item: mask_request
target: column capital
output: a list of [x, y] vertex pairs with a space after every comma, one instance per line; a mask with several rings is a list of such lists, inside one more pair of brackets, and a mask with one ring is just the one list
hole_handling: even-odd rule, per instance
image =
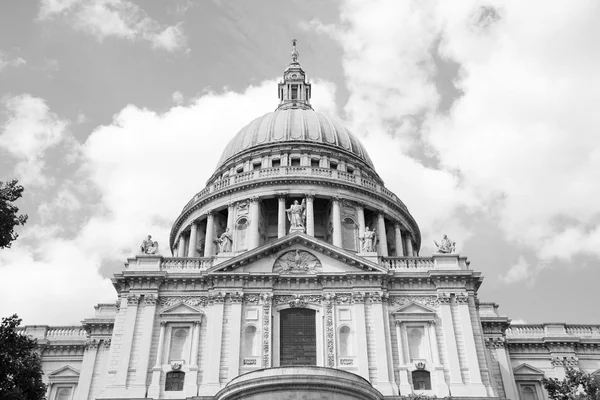
[[130, 305], [138, 305], [139, 302], [141, 297], [139, 294], [129, 294], [127, 297], [127, 304]]
[[455, 294], [455, 299], [458, 304], [468, 304], [468, 293], [466, 292], [458, 292], [456, 293]]
[[396, 230], [400, 230], [401, 232], [401, 224], [399, 222], [395, 221], [394, 224], [394, 229]]
[[361, 209], [365, 210], [366, 204], [362, 202], [357, 201], [353, 202], [355, 203], [355, 207]]
[[202, 319], [200, 318], [201, 319], [192, 321], [193, 325], [197, 326], [201, 325]]
[[438, 295], [438, 300], [440, 304], [445, 304], [449, 305], [450, 303], [450, 293], [443, 292], [439, 292]]
[[237, 202], [229, 202], [228, 204], [228, 208], [230, 209], [235, 207], [236, 203]]
[[332, 200], [334, 203], [338, 203], [338, 204], [342, 201], [341, 197], [337, 196], [334, 196], [333, 195]]
[[206, 211], [206, 213], [207, 217], [212, 218], [214, 215], [214, 210], [210, 209]]
[[164, 321], [164, 320], [160, 322], [161, 327], [165, 327], [167, 325], [167, 321]]
[[315, 196], [314, 193], [305, 193], [304, 195], [307, 200], [308, 202], [308, 200], [312, 201], [313, 200]]
[[377, 214], [377, 215], [379, 219], [383, 219], [385, 217], [385, 213], [381, 211], [380, 210]]
[[288, 193], [286, 192], [279, 192], [276, 194], [279, 201], [285, 201], [288, 195]]
[[252, 203], [256, 203], [260, 201], [260, 197], [258, 196], [253, 196], [249, 198], [250, 202]]
[[154, 294], [145, 294], [144, 297], [144, 304], [147, 305], [156, 305], [157, 303], [157, 296]]

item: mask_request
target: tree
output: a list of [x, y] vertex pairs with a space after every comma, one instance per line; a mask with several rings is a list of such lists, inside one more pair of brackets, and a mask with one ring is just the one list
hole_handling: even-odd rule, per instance
[[542, 382], [550, 398], [554, 400], [600, 400], [600, 376], [589, 374], [583, 371], [570, 368], [566, 368], [566, 377], [562, 380], [554, 378], [544, 378]]
[[16, 314], [10, 317], [3, 318], [0, 327], [0, 400], [41, 400], [45, 398], [46, 386], [42, 380], [42, 372], [40, 356], [35, 350], [36, 344], [35, 340], [16, 331], [22, 320]]
[[14, 232], [14, 228], [19, 225], [24, 225], [28, 218], [28, 215], [17, 215], [19, 209], [12, 203], [21, 197], [24, 189], [23, 186], [19, 185], [17, 180], [12, 180], [5, 183], [0, 180], [0, 249], [5, 248], [10, 248], [11, 242], [17, 239], [18, 234]]

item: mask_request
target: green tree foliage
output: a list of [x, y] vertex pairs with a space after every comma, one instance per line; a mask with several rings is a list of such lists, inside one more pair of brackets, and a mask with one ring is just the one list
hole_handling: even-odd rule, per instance
[[544, 378], [542, 382], [550, 398], [554, 400], [600, 400], [600, 376], [589, 374], [583, 371], [570, 368], [566, 368], [566, 377], [562, 380], [554, 378]]
[[43, 371], [42, 373], [40, 355], [35, 351], [36, 341], [27, 336], [17, 332], [16, 328], [20, 325], [21, 321], [16, 314], [10, 317], [3, 318], [0, 327], [0, 400], [41, 400], [45, 398], [46, 386], [42, 380]]
[[19, 210], [13, 203], [22, 196], [22, 193], [24, 189], [21, 185], [18, 185], [18, 180], [12, 180], [5, 183], [0, 180], [0, 249], [4, 248], [8, 248], [11, 246], [11, 242], [17, 239], [18, 234], [14, 232], [14, 228], [19, 225], [24, 225], [28, 217], [27, 215], [17, 215]]

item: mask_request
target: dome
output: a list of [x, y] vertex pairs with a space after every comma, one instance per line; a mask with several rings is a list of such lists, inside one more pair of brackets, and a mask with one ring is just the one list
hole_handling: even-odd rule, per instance
[[291, 108], [281, 109], [268, 113], [254, 120], [240, 130], [225, 148], [218, 163], [217, 170], [227, 161], [238, 154], [254, 148], [282, 143], [305, 142], [326, 146], [338, 151], [350, 153], [373, 168], [373, 164], [365, 149], [357, 138], [338, 122], [309, 108]]

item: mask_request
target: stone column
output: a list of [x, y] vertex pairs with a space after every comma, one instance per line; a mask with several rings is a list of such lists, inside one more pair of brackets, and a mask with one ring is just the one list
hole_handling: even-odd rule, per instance
[[286, 226], [286, 213], [285, 211], [286, 207], [285, 203], [286, 199], [286, 195], [284, 193], [280, 193], [276, 196], [278, 196], [278, 238], [283, 238], [286, 234], [285, 230]]
[[376, 363], [378, 374], [378, 379], [376, 387], [384, 396], [398, 396], [398, 389], [390, 380], [390, 373], [387, 348], [386, 330], [385, 323], [386, 319], [384, 315], [385, 309], [384, 311], [383, 296], [380, 294], [376, 294], [372, 293], [370, 297], [372, 302], [373, 326], [374, 330]]
[[387, 236], [385, 226], [384, 213], [378, 213], [378, 248], [380, 256], [388, 256], [387, 240]]
[[250, 220], [248, 236], [248, 250], [259, 247], [260, 243], [259, 221], [260, 217], [259, 208], [260, 197], [252, 197], [250, 200]]
[[408, 257], [413, 257], [414, 255], [411, 236], [410, 233], [411, 232], [406, 232], [404, 236], [405, 247], [406, 253]]
[[140, 397], [144, 397], [146, 393], [147, 374], [149, 369], [150, 355], [152, 336], [156, 312], [157, 294], [144, 294], [144, 308], [142, 309], [143, 315], [140, 326], [136, 327], [139, 343], [139, 348], [138, 353], [135, 357], [137, 360], [135, 380], [133, 384], [133, 390], [136, 395]]
[[231, 309], [229, 317], [229, 328], [232, 333], [229, 344], [228, 373], [228, 381], [239, 375], [239, 366], [241, 350], [241, 332], [242, 310], [242, 295], [239, 293], [232, 293], [229, 297], [231, 301]]
[[177, 256], [180, 257], [185, 257], [185, 247], [186, 243], [185, 236], [183, 232], [180, 233], [180, 234], [178, 246], [177, 251]]
[[190, 228], [191, 228], [190, 233], [190, 240], [188, 248], [188, 257], [196, 257], [196, 248], [197, 238], [198, 224], [194, 221], [193, 223], [192, 221]]
[[394, 225], [395, 240], [396, 254], [397, 257], [402, 257], [403, 255], [403, 244], [402, 235], [400, 227], [400, 224], [396, 222]]
[[186, 396], [192, 397], [196, 395], [198, 390], [198, 386], [197, 382], [198, 378], [198, 366], [197, 362], [198, 358], [199, 341], [201, 326], [201, 320], [193, 321], [192, 332], [192, 342], [191, 357], [189, 365], [189, 371], [185, 374], [184, 392]]
[[219, 379], [220, 377], [220, 365], [222, 345], [223, 319], [224, 303], [224, 297], [220, 293], [215, 295], [210, 295], [210, 300], [212, 304], [209, 308], [209, 317], [207, 321], [207, 359], [211, 363], [204, 373], [203, 378], [203, 383], [200, 387], [199, 396], [213, 396], [219, 391], [220, 387]]
[[[214, 237], [214, 215], [212, 210], [208, 210], [207, 213], [206, 231], [205, 238], [204, 257], [213, 257]], [[192, 245], [196, 246], [190, 242], [190, 248]]]
[[119, 361], [113, 386], [118, 389], [125, 390], [129, 364], [132, 348], [136, 318], [138, 311], [138, 306], [141, 296], [137, 294], [129, 294], [127, 297], [127, 304], [123, 328], [123, 333], [120, 348]]
[[333, 239], [333, 245], [342, 248], [342, 237], [341, 218], [340, 199], [334, 196], [332, 205]]
[[428, 329], [430, 347], [433, 366], [432, 370], [433, 374], [432, 379], [433, 377], [432, 384], [434, 381], [436, 386], [434, 390], [437, 397], [441, 398], [449, 396], [449, 391], [448, 386], [445, 381], [444, 370], [439, 354], [439, 350], [436, 331], [436, 326], [433, 321], [429, 321], [427, 329]]
[[357, 364], [358, 369], [357, 374], [368, 380], [369, 380], [369, 362], [367, 350], [366, 322], [365, 315], [364, 293], [357, 293], [353, 295], [354, 303], [354, 308], [356, 321], [357, 355]]
[[450, 385], [453, 396], [465, 396], [469, 394], [465, 391], [462, 379], [458, 353], [456, 342], [456, 338], [454, 330], [449, 293], [438, 293], [438, 297], [440, 304], [440, 313], [443, 331], [446, 347], [448, 359], [448, 367], [450, 379]]
[[365, 230], [365, 224], [364, 207], [362, 204], [358, 204], [356, 207], [357, 216], [359, 229], [359, 237], [363, 237]]
[[498, 338], [493, 344], [490, 349], [490, 351], [495, 351], [499, 365], [501, 375], [505, 393], [506, 399], [519, 399], [518, 392], [509, 356], [505, 346], [504, 338]]
[[227, 224], [227, 228], [229, 228], [230, 232], [233, 232], [234, 224], [235, 203], [230, 203], [228, 206], [228, 213]]
[[467, 292], [458, 292], [455, 297], [457, 304], [458, 312], [461, 326], [462, 326], [464, 345], [466, 355], [466, 359], [469, 371], [470, 379], [470, 383], [469, 387], [472, 396], [479, 396], [483, 397], [487, 396], [487, 392], [482, 382], [481, 373], [473, 332], [473, 329], [469, 306], [469, 297]]
[[97, 353], [100, 341], [96, 339], [91, 339], [86, 342], [85, 347], [81, 368], [81, 371], [74, 399], [86, 399], [88, 398], [92, 380], [94, 367], [95, 366]]
[[314, 194], [305, 194], [306, 202], [306, 233], [309, 235], [314, 237], [314, 210]]
[[148, 391], [148, 398], [158, 398], [160, 391], [160, 382], [162, 370], [162, 359], [164, 351], [164, 346], [166, 325], [166, 321], [161, 321], [160, 325], [160, 329], [158, 346], [156, 360], [155, 364], [152, 370], [152, 377], [151, 384]]
[[397, 343], [399, 362], [398, 369], [399, 367], [399, 376], [400, 380], [399, 384], [400, 395], [405, 396], [412, 393], [412, 388], [409, 382], [408, 375], [408, 369], [406, 364], [406, 360], [404, 350], [403, 336], [401, 326], [402, 322], [398, 320], [395, 321], [396, 329]]

